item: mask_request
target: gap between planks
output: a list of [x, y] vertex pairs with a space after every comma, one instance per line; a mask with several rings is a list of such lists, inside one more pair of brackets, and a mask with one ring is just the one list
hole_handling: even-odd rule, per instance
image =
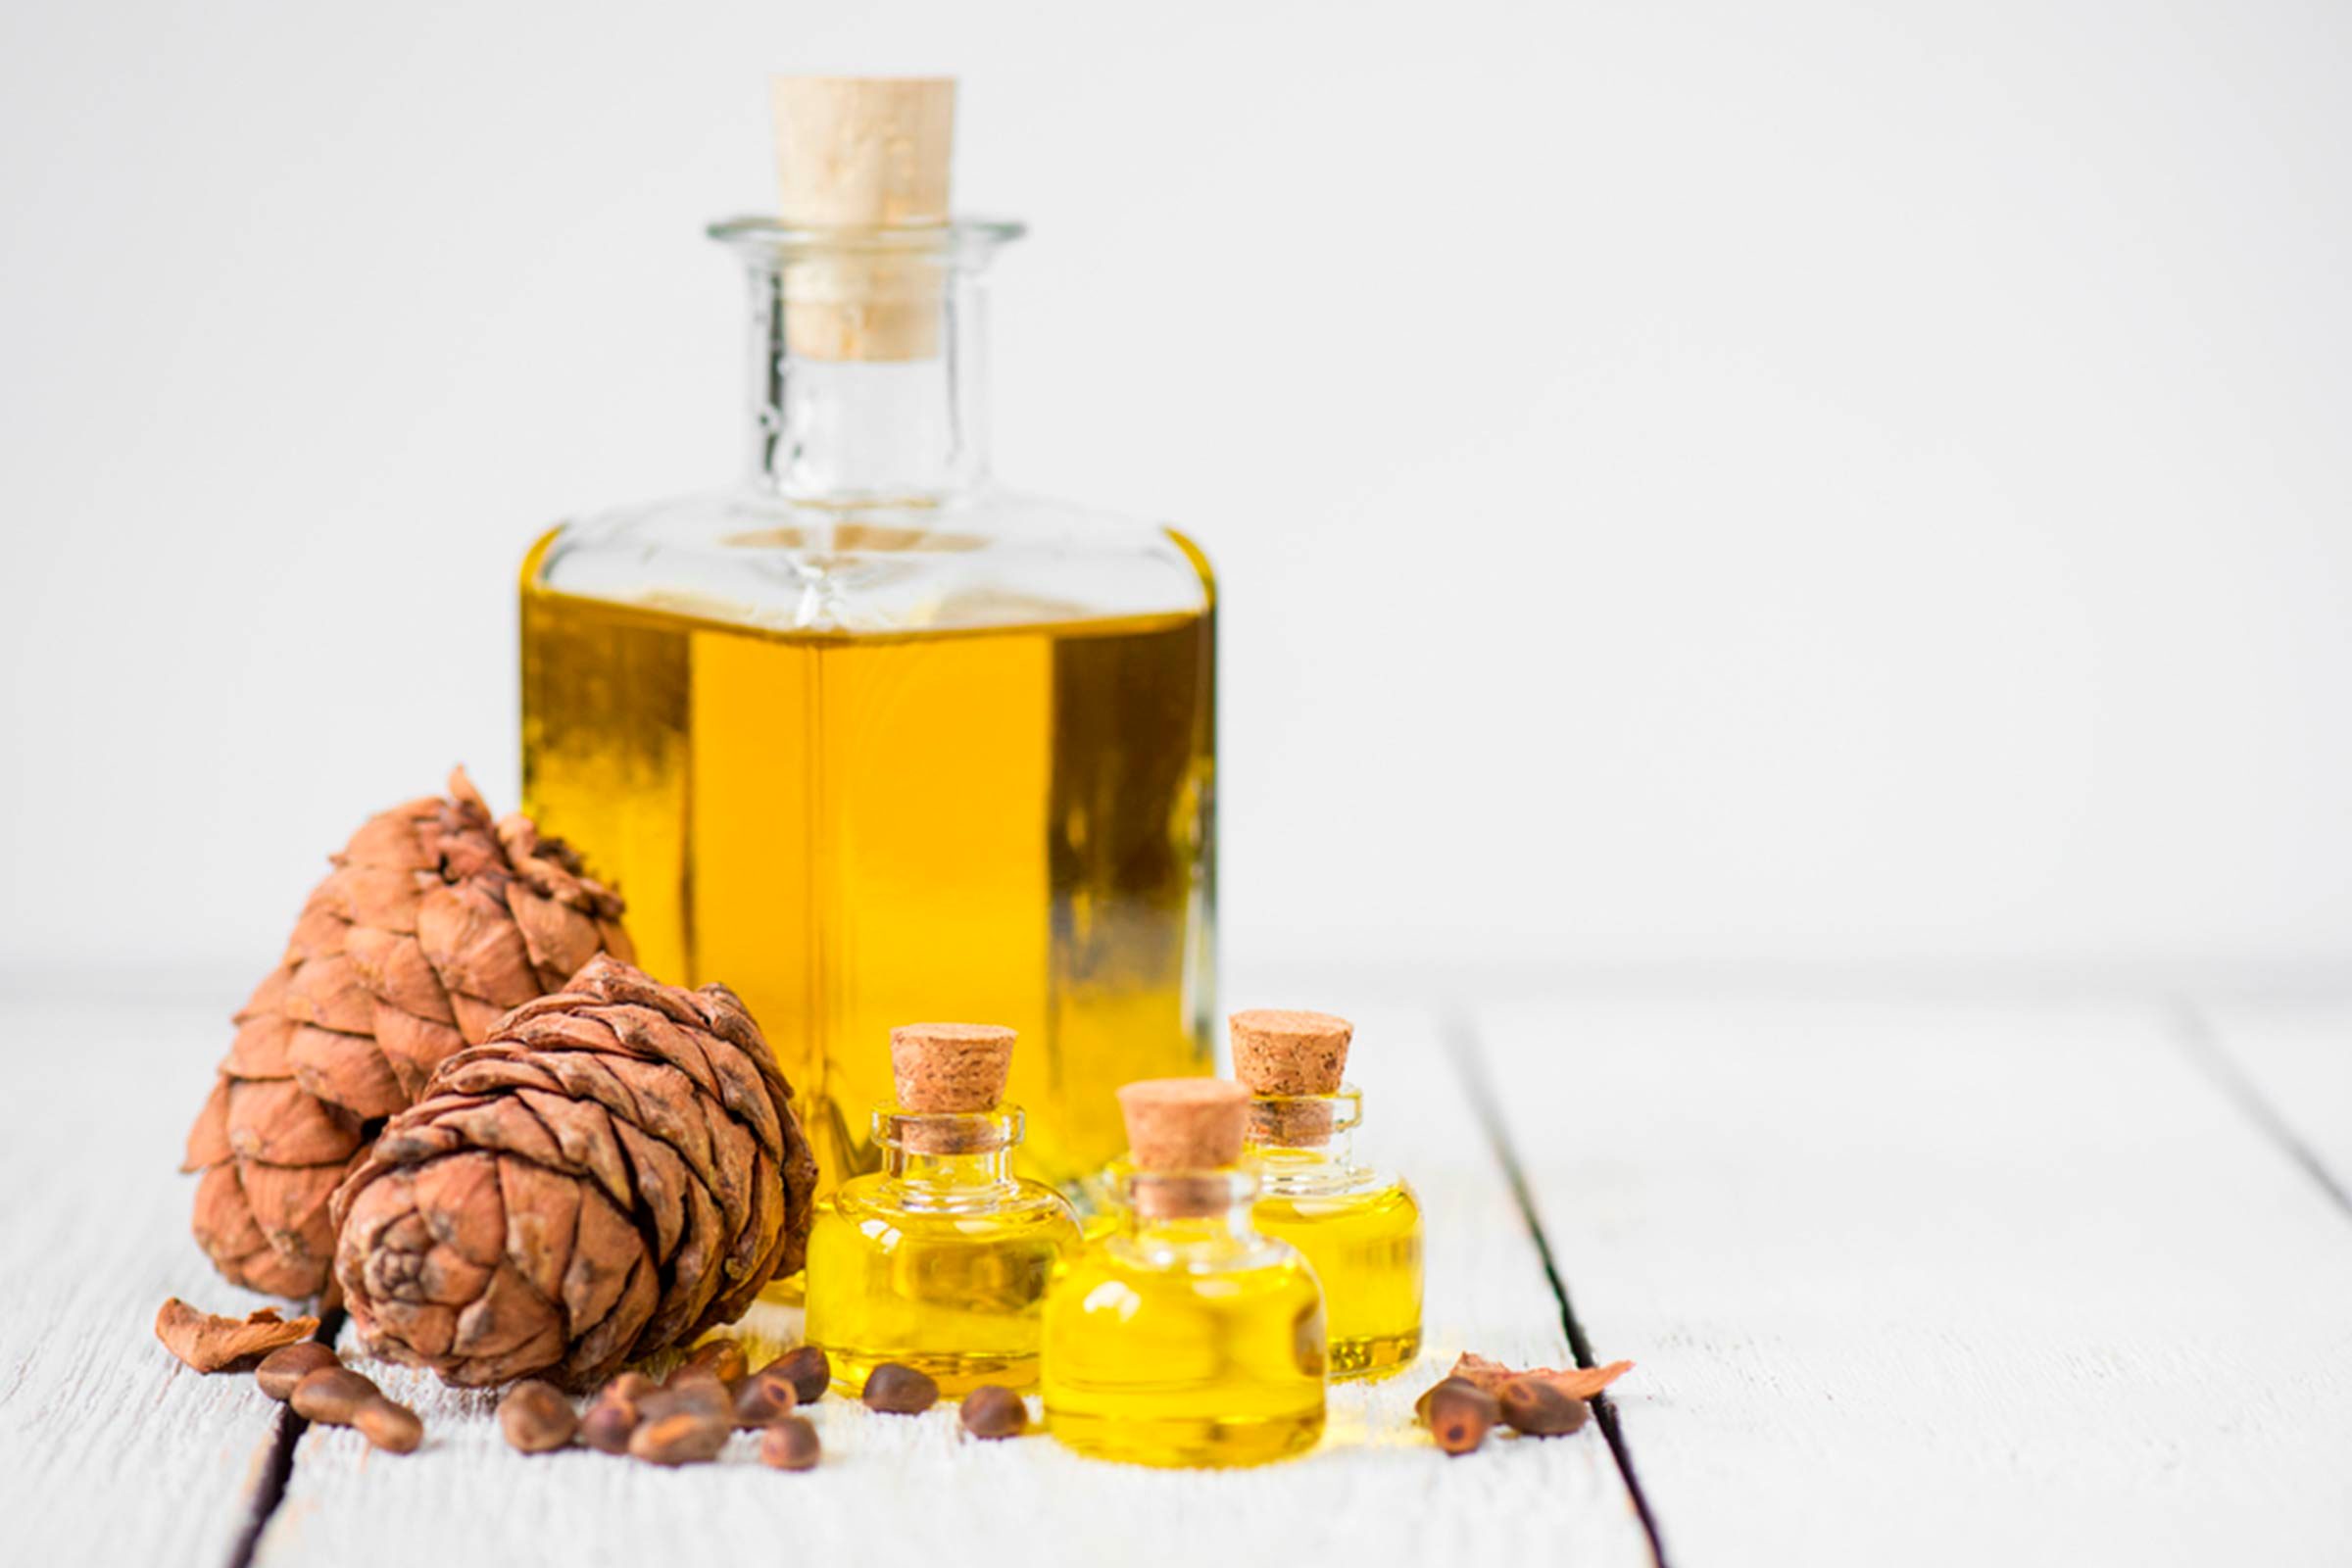
[[2341, 1213], [2352, 1219], [2352, 1196], [2325, 1161], [2299, 1134], [2229, 1048], [2207, 1009], [2189, 998], [2175, 998], [2167, 1009], [2169, 1028], [2190, 1059], [2238, 1106], [2261, 1133], [2272, 1142], [2327, 1195]]
[[[228, 1556], [226, 1568], [251, 1568], [264, 1534], [286, 1495], [295, 1464], [298, 1445], [311, 1422], [295, 1410], [290, 1399], [281, 1406], [272, 1432], [271, 1445], [258, 1481], [250, 1514]], [[324, 1311], [311, 1341], [333, 1348], [348, 1317], [342, 1306]]]
[[[1465, 1095], [1488, 1138], [1534, 1247], [1577, 1366], [1590, 1369], [1598, 1365], [1544, 1226], [1516, 1151], [1499, 1112], [1475, 1025], [1468, 1013], [1457, 1005], [1446, 1007], [1439, 1019], [1440, 1034], [1463, 1082]], [[1620, 1409], [1604, 1390], [1589, 1401], [1640, 1523], [1656, 1568], [1670, 1568], [1660, 1529], [1636, 1471]]]

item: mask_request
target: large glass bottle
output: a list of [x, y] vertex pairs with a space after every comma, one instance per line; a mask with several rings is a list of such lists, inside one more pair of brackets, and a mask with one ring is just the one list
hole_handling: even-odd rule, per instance
[[[988, 473], [982, 317], [986, 269], [1017, 224], [947, 220], [939, 115], [913, 128], [870, 123], [944, 83], [778, 83], [787, 211], [826, 221], [747, 219], [713, 226], [751, 279], [750, 463], [726, 489], [568, 521], [538, 541], [521, 572], [524, 797], [545, 831], [568, 837], [624, 895], [642, 963], [664, 980], [732, 985], [759, 1017], [802, 1098], [828, 1186], [880, 1163], [863, 1112], [891, 1092], [887, 1065], [858, 1048], [906, 1017], [985, 1016], [1028, 1040], [1008, 1093], [1032, 1112], [1025, 1167], [1065, 1185], [1088, 1177], [1123, 1146], [1114, 1088], [1137, 1078], [1206, 1072], [1213, 993], [1214, 584], [1199, 548], [1174, 531], [999, 488]], [[937, 203], [907, 199], [900, 164], [937, 138]]]

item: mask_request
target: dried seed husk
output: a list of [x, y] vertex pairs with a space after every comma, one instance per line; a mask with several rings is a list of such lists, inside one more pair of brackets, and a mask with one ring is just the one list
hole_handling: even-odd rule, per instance
[[382, 1398], [381, 1391], [371, 1380], [354, 1370], [339, 1365], [317, 1369], [305, 1375], [294, 1387], [288, 1401], [297, 1414], [311, 1420], [330, 1425], [351, 1425], [358, 1410], [370, 1399]]
[[804, 1345], [773, 1360], [760, 1370], [760, 1375], [774, 1375], [784, 1377], [793, 1387], [799, 1403], [804, 1406], [816, 1402], [829, 1388], [831, 1377], [829, 1361], [824, 1351], [818, 1347]]
[[935, 1380], [925, 1373], [901, 1363], [885, 1362], [875, 1367], [866, 1379], [861, 1395], [862, 1401], [870, 1409], [884, 1413], [917, 1414], [929, 1410], [938, 1400], [939, 1389]]
[[964, 1429], [976, 1438], [994, 1440], [1014, 1437], [1025, 1431], [1029, 1418], [1025, 1400], [1009, 1389], [997, 1385], [981, 1385], [970, 1392], [961, 1402], [959, 1414]]
[[1583, 1427], [1589, 1410], [1585, 1401], [1563, 1394], [1555, 1385], [1543, 1379], [1523, 1378], [1506, 1382], [1494, 1396], [1501, 1420], [1516, 1431], [1535, 1438], [1571, 1434]]
[[1497, 1393], [1503, 1385], [1518, 1379], [1535, 1379], [1548, 1384], [1570, 1398], [1591, 1399], [1635, 1367], [1631, 1361], [1622, 1360], [1593, 1368], [1541, 1368], [1513, 1369], [1500, 1362], [1467, 1352], [1458, 1358], [1447, 1376], [1468, 1381], [1490, 1393]]
[[304, 1341], [272, 1351], [262, 1359], [256, 1370], [256, 1381], [263, 1393], [272, 1399], [282, 1402], [289, 1398], [295, 1386], [312, 1371], [340, 1364], [336, 1353], [330, 1347], [316, 1341]]
[[524, 1453], [541, 1453], [568, 1446], [577, 1429], [579, 1419], [570, 1401], [562, 1392], [544, 1381], [532, 1380], [518, 1384], [507, 1393], [498, 1406], [498, 1416], [504, 1436], [513, 1447]]
[[1496, 1397], [1464, 1379], [1447, 1377], [1424, 1393], [1416, 1403], [1416, 1418], [1430, 1430], [1439, 1446], [1448, 1454], [1456, 1456], [1476, 1450], [1499, 1415]]
[[763, 1431], [760, 1451], [762, 1462], [772, 1467], [790, 1471], [806, 1471], [815, 1467], [821, 1458], [821, 1446], [815, 1428], [806, 1417], [791, 1415], [780, 1419]]
[[740, 1430], [764, 1427], [794, 1412], [798, 1404], [797, 1394], [790, 1382], [780, 1376], [758, 1374], [744, 1380], [734, 1393], [734, 1423]]
[[351, 1423], [376, 1448], [395, 1453], [413, 1452], [422, 1442], [423, 1428], [420, 1418], [410, 1408], [384, 1397], [379, 1396], [362, 1402], [353, 1413]]
[[697, 1411], [681, 1411], [644, 1420], [629, 1437], [628, 1451], [635, 1458], [667, 1466], [710, 1461], [723, 1449], [732, 1425], [727, 1419], [709, 1417]]
[[161, 1306], [154, 1324], [157, 1337], [172, 1353], [194, 1370], [206, 1373], [251, 1368], [269, 1353], [311, 1338], [319, 1324], [317, 1317], [282, 1318], [274, 1308], [263, 1308], [241, 1319], [206, 1313], [173, 1296]]

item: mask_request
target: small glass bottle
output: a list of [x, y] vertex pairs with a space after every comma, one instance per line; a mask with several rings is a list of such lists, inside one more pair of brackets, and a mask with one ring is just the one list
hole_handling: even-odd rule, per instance
[[1079, 1243], [1078, 1223], [1068, 1203], [1051, 1188], [1012, 1176], [1010, 1162], [1023, 1131], [1022, 1111], [1001, 1101], [1016, 1034], [1011, 1029], [966, 1024], [926, 1024], [893, 1029], [890, 1048], [898, 1100], [873, 1111], [873, 1134], [885, 1156], [883, 1171], [854, 1178], [819, 1202], [811, 1230], [806, 1280], [806, 1335], [828, 1355], [837, 1388], [855, 1395], [877, 1364], [895, 1361], [927, 1373], [952, 1396], [986, 1382], [1025, 1391], [1038, 1382], [1041, 1310], [1054, 1268]]
[[1343, 1081], [1353, 1026], [1346, 1019], [1318, 1012], [1259, 1009], [1234, 1013], [1229, 1022], [1236, 1075], [1254, 1095], [1247, 1142], [1261, 1183], [1252, 1217], [1259, 1231], [1292, 1244], [1310, 1261], [1324, 1287], [1332, 1379], [1374, 1378], [1396, 1372], [1415, 1358], [1420, 1348], [1423, 1275], [1421, 1210], [1416, 1195], [1402, 1179], [1356, 1163], [1350, 1136], [1361, 1120], [1361, 1097]]
[[1206, 559], [1187, 537], [1150, 522], [1003, 487], [988, 466], [985, 307], [991, 264], [1020, 225], [954, 219], [948, 202], [954, 82], [825, 77], [781, 79], [775, 93], [782, 216], [722, 222], [710, 230], [748, 274], [750, 373], [745, 471], [721, 489], [565, 520], [528, 554], [521, 579], [522, 754], [526, 808], [623, 893], [642, 964], [669, 982], [723, 980], [744, 998], [774, 1043], [819, 1154], [821, 1191], [883, 1161], [865, 1115], [890, 1088], [870, 1040], [943, 997], [1022, 1032], [1011, 1091], [1033, 1117], [1022, 1168], [1062, 1185], [1089, 1178], [1123, 1146], [1113, 1090], [1129, 1080], [1212, 1070], [1215, 598]]
[[1089, 1456], [1159, 1466], [1238, 1466], [1275, 1459], [1311, 1448], [1324, 1430], [1326, 1351], [1322, 1294], [1313, 1270], [1293, 1247], [1258, 1234], [1250, 1223], [1255, 1177], [1238, 1167], [1250, 1096], [1240, 1085], [1221, 1080], [1176, 1079], [1131, 1084], [1118, 1091], [1133, 1152], [1123, 1223], [1065, 1266], [1049, 1296], [1045, 1314], [1043, 1394], [1048, 1428], [1064, 1446]]

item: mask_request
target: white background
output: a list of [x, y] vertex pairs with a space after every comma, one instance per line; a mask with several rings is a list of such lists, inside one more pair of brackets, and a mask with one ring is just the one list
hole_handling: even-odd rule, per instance
[[111, 980], [266, 967], [328, 850], [370, 809], [430, 788], [462, 758], [503, 808], [517, 789], [513, 571], [533, 534], [568, 512], [712, 484], [738, 461], [739, 287], [700, 224], [770, 202], [763, 77], [772, 69], [927, 70], [962, 75], [959, 206], [1033, 221], [999, 272], [998, 468], [1010, 481], [1180, 520], [1222, 570], [1227, 956], [1587, 967], [1855, 961], [2204, 967], [2352, 960], [2352, 13], [2335, 4], [1045, 5], [13, 3], [0, 16], [1, 966]]

